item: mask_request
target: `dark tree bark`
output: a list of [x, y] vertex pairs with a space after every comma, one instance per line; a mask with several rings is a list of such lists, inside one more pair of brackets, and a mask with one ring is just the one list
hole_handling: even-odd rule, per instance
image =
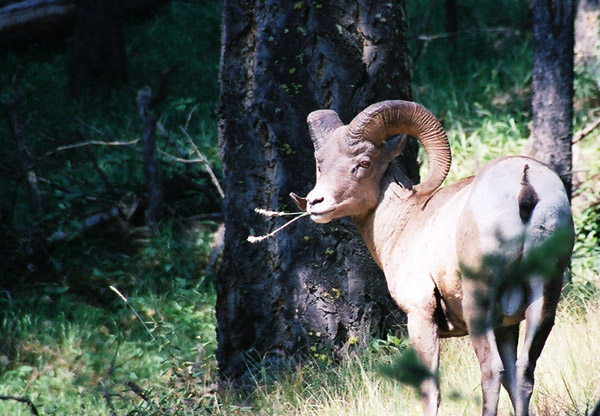
[[[302, 357], [312, 347], [337, 351], [344, 345], [400, 322], [402, 317], [390, 297], [382, 274], [372, 260], [350, 220], [343, 219], [324, 226], [302, 219], [274, 237], [257, 244], [246, 243], [246, 236], [263, 234], [282, 224], [284, 220], [262, 218], [252, 211], [254, 207], [295, 210], [288, 192], [307, 194], [315, 180], [315, 162], [305, 120], [310, 111], [323, 108], [334, 108], [346, 123], [366, 106], [384, 99], [411, 99], [410, 73], [403, 2], [355, 1], [351, 0], [294, 2], [225, 0], [223, 7], [220, 116], [219, 133], [225, 180], [224, 210], [226, 230], [223, 263], [217, 278], [217, 356], [222, 378], [241, 379], [247, 369], [247, 362], [260, 362], [267, 366], [284, 367]], [[419, 177], [414, 145], [405, 155], [413, 177]]]
[[119, 0], [75, 0], [75, 27], [73, 56], [71, 62], [69, 88], [72, 96], [77, 97], [83, 94], [88, 95], [103, 95], [109, 90], [123, 83], [126, 79], [126, 63], [124, 33], [123, 1]]
[[574, 17], [574, 0], [536, 0], [534, 4], [534, 40], [533, 97], [532, 101], [533, 119], [532, 140], [533, 156], [553, 168], [560, 176], [570, 197], [571, 193], [572, 159], [573, 79]]

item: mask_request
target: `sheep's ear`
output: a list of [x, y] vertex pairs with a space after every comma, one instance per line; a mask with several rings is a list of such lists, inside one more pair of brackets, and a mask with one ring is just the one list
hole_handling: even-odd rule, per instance
[[292, 192], [293, 193], [290, 193], [291, 198], [293, 199], [297, 206], [301, 211], [305, 212], [307, 208], [307, 202], [306, 198], [301, 197], [296, 194]]
[[401, 154], [407, 142], [408, 136], [403, 134], [386, 141], [383, 144], [383, 151], [388, 157], [390, 161], [392, 160]]

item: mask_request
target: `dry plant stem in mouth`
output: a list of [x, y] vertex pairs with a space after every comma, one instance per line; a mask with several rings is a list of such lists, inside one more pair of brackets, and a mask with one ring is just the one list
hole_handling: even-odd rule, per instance
[[260, 208], [255, 208], [255, 212], [268, 217], [287, 216], [296, 216], [275, 230], [268, 234], [260, 236], [248, 236], [247, 241], [251, 243], [257, 243], [262, 241], [273, 236], [286, 227], [292, 223], [305, 216], [309, 215], [309, 213], [305, 212], [286, 213], [286, 212], [271, 211]]

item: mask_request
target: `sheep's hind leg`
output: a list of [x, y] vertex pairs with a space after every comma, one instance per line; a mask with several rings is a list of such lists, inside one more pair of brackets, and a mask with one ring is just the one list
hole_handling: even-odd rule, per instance
[[534, 374], [537, 361], [553, 326], [562, 283], [560, 278], [546, 283], [543, 277], [529, 280], [529, 305], [525, 313], [526, 323], [526, 330], [522, 348], [517, 363], [517, 384], [518, 388], [517, 405], [515, 409], [516, 416], [529, 416], [529, 406], [534, 384]]
[[507, 391], [514, 409], [516, 409], [518, 392], [517, 391], [517, 375], [516, 370], [517, 348], [519, 333], [519, 324], [498, 328], [495, 329], [495, 335], [500, 355], [504, 368], [504, 372], [502, 376], [502, 384]]

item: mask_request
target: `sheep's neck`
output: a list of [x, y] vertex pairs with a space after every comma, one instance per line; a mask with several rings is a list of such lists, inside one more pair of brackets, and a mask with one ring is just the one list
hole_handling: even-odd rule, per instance
[[354, 222], [366, 245], [374, 259], [381, 269], [385, 271], [384, 265], [388, 263], [388, 257], [392, 255], [392, 249], [401, 234], [405, 228], [411, 213], [419, 203], [419, 198], [410, 190], [405, 188], [393, 181], [387, 181], [383, 184], [381, 198], [376, 208], [365, 214], [352, 217]]

